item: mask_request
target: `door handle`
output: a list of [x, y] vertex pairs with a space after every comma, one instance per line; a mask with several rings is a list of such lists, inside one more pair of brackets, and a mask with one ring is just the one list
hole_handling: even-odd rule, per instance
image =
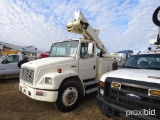
[[94, 64], [93, 69], [95, 69], [95, 65]]
[[77, 67], [75, 66], [70, 66], [73, 67]]

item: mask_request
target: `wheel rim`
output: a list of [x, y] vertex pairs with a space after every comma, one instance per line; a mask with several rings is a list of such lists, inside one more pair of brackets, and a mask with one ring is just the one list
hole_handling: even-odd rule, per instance
[[76, 101], [78, 97], [78, 92], [76, 88], [74, 87], [71, 87], [67, 88], [64, 92], [62, 96], [62, 102], [65, 104], [63, 105], [69, 106], [73, 105]]

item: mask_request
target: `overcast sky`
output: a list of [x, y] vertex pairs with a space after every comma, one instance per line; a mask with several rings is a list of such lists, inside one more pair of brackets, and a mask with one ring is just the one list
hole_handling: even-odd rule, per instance
[[28, 46], [32, 45], [36, 46], [39, 50], [46, 51], [50, 50], [51, 44], [56, 42], [61, 41], [72, 38], [80, 38], [82, 35], [77, 35], [73, 33], [68, 33], [65, 27], [67, 22], [70, 22], [74, 20], [74, 12], [77, 10], [81, 10], [93, 28], [100, 29], [100, 33], [99, 37], [109, 52], [113, 52], [126, 49], [130, 49], [136, 51], [142, 51], [146, 50], [149, 46], [149, 39], [155, 39], [158, 32], [158, 27], [153, 24], [152, 19], [152, 15], [154, 11], [160, 4], [160, 0], [0, 0], [0, 41], [23, 46]]

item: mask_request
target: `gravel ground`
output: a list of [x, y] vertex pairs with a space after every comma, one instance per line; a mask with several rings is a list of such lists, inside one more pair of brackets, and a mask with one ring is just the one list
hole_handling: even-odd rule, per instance
[[56, 109], [54, 107], [53, 103], [44, 102], [38, 101], [31, 99], [25, 95], [19, 92], [18, 87], [19, 82], [18, 79], [9, 79], [3, 80], [5, 79], [0, 79], [0, 120], [108, 120], [110, 119], [103, 115], [102, 115], [99, 110], [96, 103], [96, 94], [87, 95], [87, 96], [82, 98], [79, 105], [74, 111], [66, 113], [62, 113]]

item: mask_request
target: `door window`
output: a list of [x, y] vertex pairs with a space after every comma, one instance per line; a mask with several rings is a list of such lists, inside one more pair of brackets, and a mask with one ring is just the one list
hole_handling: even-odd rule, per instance
[[80, 58], [86, 58], [88, 54], [88, 43], [81, 43]]
[[17, 55], [11, 55], [6, 58], [6, 63], [18, 63], [19, 61], [19, 56]]

